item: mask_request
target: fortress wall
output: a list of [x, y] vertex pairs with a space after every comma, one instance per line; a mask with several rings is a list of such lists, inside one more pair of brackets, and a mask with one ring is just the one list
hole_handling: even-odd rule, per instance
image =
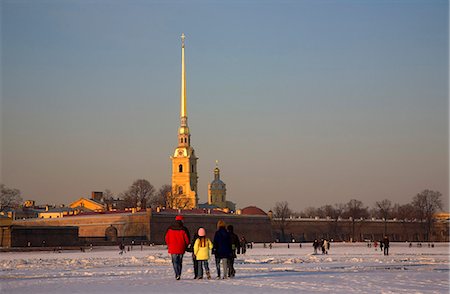
[[[285, 230], [286, 241], [292, 237], [297, 241], [311, 242], [315, 239], [325, 238], [337, 241], [350, 241], [353, 236], [352, 229], [353, 225], [351, 220], [341, 220], [337, 221], [329, 220], [299, 219], [289, 219], [287, 223]], [[426, 236], [424, 228], [424, 223], [418, 222], [409, 222], [388, 220], [386, 223], [386, 232], [391, 241], [422, 241], [426, 240]], [[383, 238], [385, 230], [385, 223], [381, 220], [357, 220], [354, 224], [354, 241], [375, 240], [379, 240]], [[449, 242], [449, 223], [448, 222], [438, 222], [434, 223], [430, 239], [430, 241], [438, 241]], [[274, 239], [282, 239], [279, 222], [273, 220]]]
[[37, 219], [15, 220], [13, 224], [20, 226], [75, 226], [79, 227], [79, 238], [105, 238], [106, 229], [112, 225], [117, 229], [118, 238], [145, 237], [147, 240], [150, 236], [150, 222], [151, 214], [150, 210], [145, 212], [106, 214], [82, 215], [50, 219]]
[[[190, 215], [183, 215], [184, 219], [183, 222], [190, 232], [192, 237], [199, 227], [204, 227], [207, 232], [207, 236], [212, 240], [217, 229], [217, 221], [222, 220], [228, 225], [230, 224], [234, 226], [234, 232], [240, 237], [245, 236], [247, 241], [260, 242], [270, 242], [272, 239], [272, 229], [270, 220], [268, 216], [223, 215], [195, 214]], [[176, 214], [160, 213], [153, 213], [151, 225], [151, 242], [158, 244], [165, 244], [164, 238], [166, 230], [175, 220]]]

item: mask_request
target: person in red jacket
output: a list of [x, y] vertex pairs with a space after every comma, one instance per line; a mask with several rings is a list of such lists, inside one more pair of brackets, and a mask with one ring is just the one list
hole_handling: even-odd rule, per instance
[[165, 238], [166, 243], [168, 247], [168, 253], [171, 254], [172, 262], [175, 273], [176, 280], [180, 280], [182, 268], [182, 264], [183, 256], [186, 250], [186, 248], [189, 244], [189, 237], [187, 233], [186, 234], [186, 229], [183, 225], [182, 220], [182, 216], [177, 216], [174, 224], [169, 227], [166, 233]]

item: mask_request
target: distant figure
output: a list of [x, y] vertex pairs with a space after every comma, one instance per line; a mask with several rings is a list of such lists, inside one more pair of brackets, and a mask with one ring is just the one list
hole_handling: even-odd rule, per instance
[[413, 246], [411, 242], [409, 244], [409, 248], [411, 248]]
[[120, 243], [119, 246], [119, 251], [120, 249], [119, 254], [122, 255], [125, 251], [125, 245], [122, 243]]
[[234, 229], [233, 225], [229, 225], [228, 224], [227, 229], [230, 235], [231, 239], [232, 250], [232, 254], [229, 260], [229, 268], [228, 277], [234, 277], [235, 275], [234, 261], [237, 257], [236, 253], [240, 248], [240, 244], [239, 237], [234, 233]]
[[300, 242], [299, 244], [299, 248], [302, 248], [302, 244]]
[[240, 242], [242, 254], [245, 254], [246, 253], [247, 243], [247, 242], [244, 236], [242, 236]]
[[269, 249], [272, 249], [273, 245], [272, 247], [272, 243], [269, 244]]
[[203, 279], [203, 267], [206, 273], [207, 279], [211, 279], [208, 261], [209, 263], [210, 253], [213, 247], [213, 245], [210, 239], [206, 237], [206, 231], [202, 226], [197, 232], [198, 237], [195, 241], [193, 249], [193, 252], [196, 258], [198, 265], [197, 275], [196, 279]]
[[165, 241], [168, 247], [168, 253], [171, 254], [173, 269], [174, 267], [175, 276], [176, 280], [180, 280], [181, 276], [183, 256], [189, 243], [189, 237], [184, 226], [182, 222], [182, 216], [177, 216], [174, 224], [167, 229], [165, 237]]
[[389, 240], [387, 236], [385, 236], [383, 240], [384, 251], [384, 255], [389, 255]]
[[329, 246], [328, 244], [329, 244], [327, 240], [325, 239], [324, 238], [322, 245], [322, 253], [324, 254], [328, 254], [328, 250]]
[[316, 239], [315, 239], [312, 245], [314, 250], [314, 254], [317, 254], [317, 250], [319, 247], [319, 241]]
[[381, 240], [379, 241], [380, 247], [380, 251], [383, 251], [383, 245], [384, 247], [383, 240]]

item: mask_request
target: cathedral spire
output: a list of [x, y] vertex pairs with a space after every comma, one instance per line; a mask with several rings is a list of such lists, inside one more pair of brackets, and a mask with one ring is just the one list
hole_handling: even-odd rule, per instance
[[182, 44], [182, 48], [181, 46], [182, 54], [182, 63], [181, 84], [181, 109], [180, 114], [182, 125], [182, 126], [186, 126], [187, 121], [186, 101], [186, 86], [185, 65], [185, 51], [184, 53], [185, 45], [185, 36], [183, 32], [181, 36]]
[[186, 93], [186, 86], [185, 63], [185, 54], [184, 50], [185, 46], [185, 36], [182, 32], [181, 38], [182, 44], [181, 48], [182, 52], [181, 85], [181, 102], [180, 117], [181, 123], [179, 129], [178, 137], [179, 143], [178, 147], [186, 147], [190, 146], [190, 133], [187, 121]]

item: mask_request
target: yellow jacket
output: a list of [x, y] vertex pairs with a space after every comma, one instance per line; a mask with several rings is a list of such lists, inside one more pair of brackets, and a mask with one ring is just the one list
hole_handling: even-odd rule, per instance
[[[194, 246], [194, 250], [193, 252], [196, 257], [197, 260], [209, 260], [210, 254], [210, 250], [212, 250], [213, 246], [213, 245], [209, 238], [205, 237], [200, 237], [195, 241]], [[204, 242], [200, 242], [202, 241], [203, 238]]]

